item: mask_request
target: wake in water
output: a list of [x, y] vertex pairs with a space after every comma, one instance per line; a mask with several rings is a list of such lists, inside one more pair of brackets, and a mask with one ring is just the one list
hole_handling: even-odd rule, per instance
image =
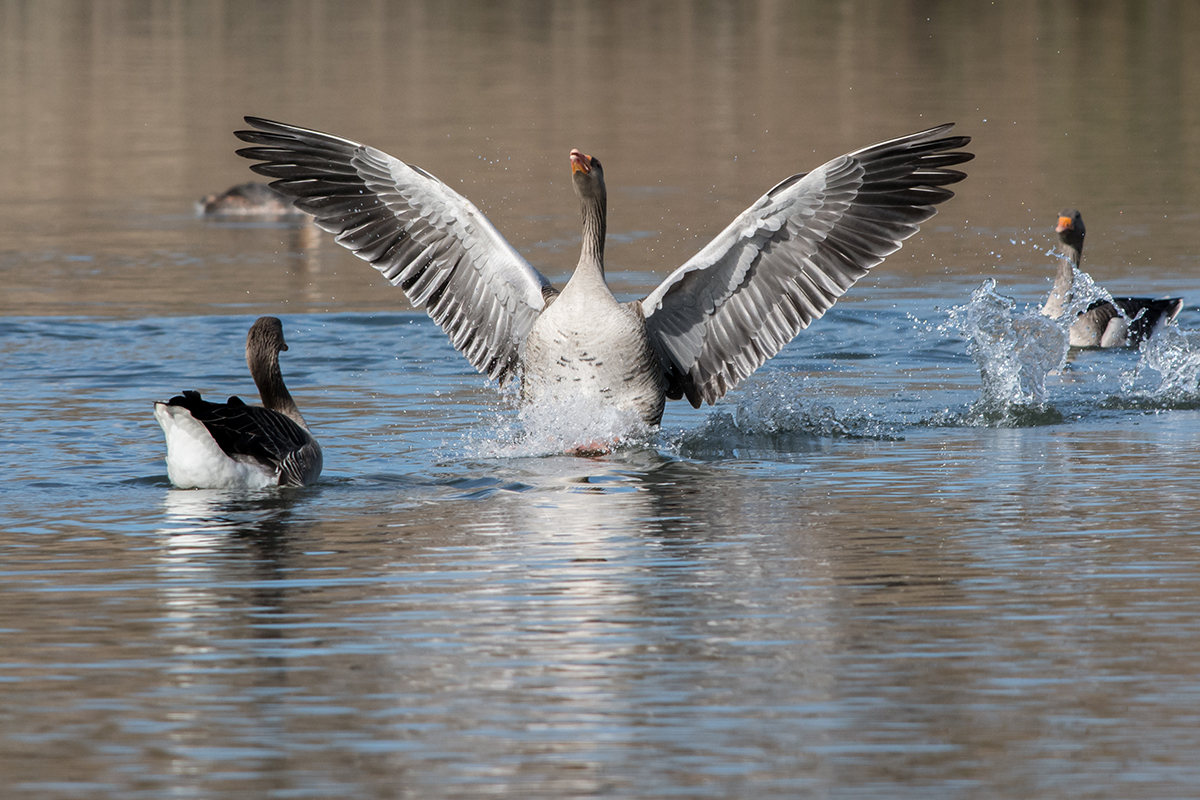
[[764, 376], [748, 383], [738, 397], [734, 412], [719, 410], [709, 413], [701, 425], [673, 436], [670, 445], [684, 457], [711, 458], [775, 456], [781, 453], [809, 452], [820, 448], [822, 440], [851, 439], [898, 440], [902, 438], [900, 426], [887, 423], [871, 414], [839, 413], [832, 405], [799, 399], [806, 394], [802, 380], [784, 372]]
[[[648, 429], [634, 416], [609, 409], [599, 413], [592, 404], [497, 408], [488, 425], [469, 437], [468, 455], [486, 458], [519, 458], [564, 455], [603, 455], [606, 451], [660, 450], [687, 458], [770, 457], [814, 451], [837, 439], [899, 440], [909, 427], [1028, 427], [1063, 423], [1066, 419], [1089, 418], [1102, 411], [1200, 408], [1200, 332], [1167, 325], [1144, 343], [1141, 349], [1085, 350], [1069, 347], [1069, 324], [1081, 310], [1108, 295], [1080, 271], [1072, 290], [1075, 299], [1059, 320], [1042, 315], [1039, 305], [1023, 304], [999, 292], [995, 280], [983, 282], [964, 305], [952, 308], [944, 324], [928, 324], [927, 330], [955, 340], [965, 340], [982, 382], [978, 397], [959, 407], [940, 398], [929, 408], [938, 391], [927, 382], [917, 389], [905, 389], [923, 409], [871, 391], [836, 404], [817, 398], [805, 378], [786, 372], [766, 372], [749, 380], [691, 428]], [[947, 358], [926, 347], [922, 358]]]

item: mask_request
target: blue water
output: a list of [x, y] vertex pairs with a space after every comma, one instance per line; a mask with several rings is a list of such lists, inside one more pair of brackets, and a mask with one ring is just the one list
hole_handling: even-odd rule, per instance
[[500, 792], [540, 797], [793, 796], [973, 796], [1004, 784], [1004, 796], [1182, 796], [1197, 780], [1198, 647], [1195, 455], [1200, 429], [1195, 392], [1161, 396], [1161, 380], [1138, 351], [1080, 352], [1047, 377], [1044, 407], [992, 412], [960, 321], [972, 288], [960, 296], [914, 303], [881, 286], [834, 310], [718, 408], [696, 411], [673, 404], [657, 436], [595, 460], [540, 452], [510, 401], [472, 372], [427, 319], [414, 313], [285, 315], [284, 373], [326, 451], [326, 472], [316, 487], [246, 495], [170, 488], [150, 403], [184, 388], [254, 396], [240, 353], [250, 315], [131, 319], [6, 318], [0, 332], [6, 376], [0, 398], [8, 478], [0, 502], [4, 531], [0, 591], [5, 770], [14, 796], [475, 796]]

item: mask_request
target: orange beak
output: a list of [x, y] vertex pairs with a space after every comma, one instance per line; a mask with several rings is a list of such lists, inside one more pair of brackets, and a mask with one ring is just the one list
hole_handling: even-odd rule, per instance
[[1072, 229], [1073, 225], [1072, 217], [1060, 216], [1057, 223], [1056, 232], [1061, 233], [1064, 231]]
[[581, 172], [585, 174], [589, 173], [591, 169], [591, 157], [582, 153], [576, 149], [573, 149], [570, 154], [572, 173]]

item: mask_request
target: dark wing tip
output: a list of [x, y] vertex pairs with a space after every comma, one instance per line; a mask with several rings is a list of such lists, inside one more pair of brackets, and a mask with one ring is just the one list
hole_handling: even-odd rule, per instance
[[958, 149], [967, 146], [972, 141], [972, 137], [967, 135], [958, 135], [960, 136], [946, 137], [935, 142], [940, 146], [940, 149]]
[[245, 122], [258, 130], [234, 130], [235, 137], [247, 142], [259, 142], [262, 135], [261, 131], [279, 132], [279, 124], [267, 119], [251, 116], [247, 116], [243, 118]]
[[266, 144], [273, 142], [285, 141], [290, 142], [296, 140], [300, 135], [309, 134], [331, 138], [325, 134], [298, 126], [254, 116], [247, 116], [243, 119], [256, 130], [235, 130], [233, 135], [246, 142]]
[[243, 116], [244, 121], [253, 127], [266, 131], [281, 132], [286, 131], [294, 127], [288, 124], [265, 118], [251, 115]]
[[956, 123], [952, 122], [946, 122], [909, 135], [902, 138], [911, 139], [926, 139], [946, 133], [950, 131], [954, 128]]

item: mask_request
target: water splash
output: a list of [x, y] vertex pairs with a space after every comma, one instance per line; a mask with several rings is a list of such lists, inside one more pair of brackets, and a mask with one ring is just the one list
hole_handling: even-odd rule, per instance
[[673, 446], [682, 456], [698, 458], [751, 457], [771, 458], [779, 455], [814, 451], [821, 448], [823, 440], [842, 438], [902, 440], [899, 428], [869, 414], [840, 414], [832, 405], [799, 399], [805, 393], [794, 376], [782, 373], [752, 380], [740, 391], [733, 411], [718, 410], [708, 414], [702, 424], [693, 429], [681, 432], [674, 438]]
[[[1062, 315], [1059, 320], [1063, 322], [1070, 322], [1075, 320], [1078, 315], [1086, 311], [1097, 301], [1105, 301], [1113, 304], [1113, 299], [1109, 292], [1094, 282], [1089, 273], [1075, 268], [1072, 275], [1071, 302], [1066, 305]], [[1118, 312], [1124, 315], [1118, 306]], [[1069, 323], [1065, 328], [1069, 330]]]
[[556, 401], [521, 407], [517, 414], [500, 417], [486, 432], [473, 437], [467, 448], [470, 454], [477, 457], [498, 458], [542, 457], [569, 454], [584, 456], [601, 455], [614, 449], [651, 446], [654, 434], [634, 411], [596, 405], [590, 398], [568, 398]]
[[749, 382], [739, 394], [732, 421], [740, 431], [760, 434], [799, 433], [824, 437], [871, 438], [883, 439], [898, 438], [898, 434], [884, 422], [869, 415], [839, 414], [833, 406], [814, 401], [808, 402], [798, 399], [807, 392], [792, 375], [777, 373]]
[[[971, 356], [979, 368], [983, 384], [980, 398], [973, 404], [965, 420], [969, 424], [1027, 426], [1061, 421], [1061, 414], [1047, 402], [1046, 378], [1063, 368], [1069, 349], [1067, 327], [1062, 321], [1048, 318], [1035, 309], [1019, 309], [1015, 300], [997, 292], [995, 280], [987, 280], [974, 292], [968, 304], [951, 309], [949, 327], [953, 327], [968, 339]], [[1073, 318], [1073, 310], [1068, 310], [1063, 319]]]
[[[1145, 406], [1155, 408], [1200, 408], [1200, 331], [1184, 330], [1173, 324], [1161, 327], [1142, 346], [1139, 360], [1134, 370], [1122, 376], [1123, 398], [1112, 398], [1107, 405]], [[1137, 385], [1149, 383], [1149, 388], [1139, 390]]]

